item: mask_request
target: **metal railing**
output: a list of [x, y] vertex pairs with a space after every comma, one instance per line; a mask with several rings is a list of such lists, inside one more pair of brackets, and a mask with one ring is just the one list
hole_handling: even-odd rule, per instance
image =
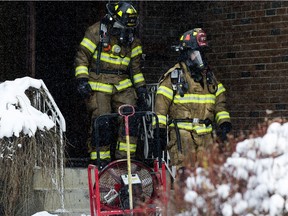
[[[57, 142], [52, 144], [54, 149], [55, 149], [54, 154], [54, 162], [55, 170], [51, 170], [49, 174], [50, 174], [52, 182], [57, 189], [59, 193], [61, 201], [61, 207], [64, 211], [64, 155], [64, 134], [66, 131], [66, 123], [64, 118], [48, 89], [43, 81], [44, 80], [40, 80], [41, 86], [39, 89], [31, 87], [28, 90], [32, 106], [43, 113], [46, 113], [51, 119], [54, 122], [55, 126], [53, 129], [56, 135]], [[60, 146], [56, 146], [60, 144]]]

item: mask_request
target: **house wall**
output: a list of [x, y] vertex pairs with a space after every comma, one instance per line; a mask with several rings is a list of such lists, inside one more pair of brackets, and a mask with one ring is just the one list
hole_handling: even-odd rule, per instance
[[209, 62], [217, 78], [223, 83], [227, 90], [227, 105], [231, 113], [233, 126], [236, 131], [249, 129], [256, 126], [267, 117], [266, 110], [268, 109], [274, 112], [270, 117], [287, 117], [288, 99], [287, 93], [288, 81], [288, 11], [288, 2], [282, 1], [233, 1], [173, 2], [165, 1], [153, 2], [147, 1], [142, 3], [143, 29], [142, 42], [147, 54], [144, 70], [149, 80], [156, 81], [155, 74], [157, 78], [177, 61], [175, 55], [168, 47], [179, 38], [182, 33], [195, 27], [202, 27], [208, 35], [208, 42], [211, 49], [207, 54]]

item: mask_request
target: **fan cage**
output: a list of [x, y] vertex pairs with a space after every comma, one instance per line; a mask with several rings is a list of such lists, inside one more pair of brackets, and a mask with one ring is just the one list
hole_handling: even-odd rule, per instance
[[[100, 202], [103, 209], [117, 209], [122, 208], [120, 203], [121, 201], [119, 195], [116, 194], [114, 199], [111, 197], [112, 202], [107, 203], [107, 198], [113, 191], [119, 193], [123, 185], [121, 175], [127, 175], [127, 159], [118, 160], [111, 163], [106, 166], [99, 174], [99, 188]], [[137, 174], [141, 182], [141, 194], [133, 195], [133, 206], [135, 207], [144, 206], [153, 203], [158, 197], [159, 184], [159, 180], [156, 174], [150, 167], [143, 163], [138, 161], [131, 160], [131, 174]]]

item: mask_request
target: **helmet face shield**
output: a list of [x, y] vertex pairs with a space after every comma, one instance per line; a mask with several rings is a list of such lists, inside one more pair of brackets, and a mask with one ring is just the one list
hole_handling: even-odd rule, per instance
[[199, 31], [196, 36], [197, 44], [198, 42], [199, 47], [204, 47], [208, 46], [206, 38], [206, 34], [203, 30], [199, 30]]
[[[137, 27], [138, 23], [138, 17], [137, 13], [133, 13], [129, 14], [130, 13], [125, 13], [123, 16], [121, 21], [123, 25], [127, 28], [133, 28]], [[134, 10], [136, 11], [135, 8]], [[129, 9], [128, 11], [130, 11]]]

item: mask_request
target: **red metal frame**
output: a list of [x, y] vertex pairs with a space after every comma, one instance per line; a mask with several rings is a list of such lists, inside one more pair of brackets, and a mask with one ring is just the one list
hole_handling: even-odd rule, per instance
[[[101, 210], [99, 184], [96, 183], [99, 182], [99, 172], [98, 168], [94, 165], [90, 164], [88, 167], [88, 182], [89, 190], [90, 208], [91, 216], [117, 215], [123, 215], [137, 213], [149, 213], [156, 212], [157, 210], [156, 204], [152, 207], [147, 206], [145, 207], [137, 207], [132, 210], [128, 209], [122, 210], [123, 209], [117, 210], [118, 209], [112, 210]], [[162, 163], [161, 168], [161, 173], [159, 172], [158, 163], [156, 159], [154, 162], [154, 172], [156, 173], [160, 173], [157, 176], [162, 187], [160, 192], [162, 192], [159, 196], [161, 200], [164, 207], [164, 216], [167, 205], [167, 197], [166, 190], [167, 186], [166, 179], [166, 168], [165, 163]], [[92, 176], [92, 173], [94, 173], [94, 176]]]

